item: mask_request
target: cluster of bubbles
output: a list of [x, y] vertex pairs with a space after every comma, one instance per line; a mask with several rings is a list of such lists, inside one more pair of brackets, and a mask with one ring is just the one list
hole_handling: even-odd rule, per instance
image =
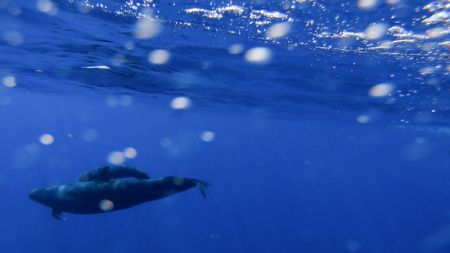
[[[258, 6], [263, 6], [266, 1], [258, 1], [258, 5], [238, 5], [232, 2], [211, 2], [208, 9], [199, 3], [199, 6], [173, 4], [171, 8], [182, 8], [183, 15], [177, 21], [165, 19], [160, 11], [162, 7], [156, 2], [148, 0], [138, 1], [127, 1], [118, 7], [95, 4], [87, 0], [81, 3], [82, 9], [96, 9], [122, 16], [132, 16], [138, 18], [133, 33], [136, 39], [153, 39], [161, 33], [164, 23], [169, 22], [181, 26], [192, 26], [189, 16], [200, 16], [207, 20], [223, 20], [230, 23], [229, 27], [224, 23], [216, 27], [215, 32], [221, 27], [228, 32], [234, 34], [246, 34], [252, 38], [263, 39], [277, 44], [281, 42], [286, 43], [291, 47], [310, 45], [320, 49], [368, 51], [398, 56], [398, 50], [403, 50], [401, 55], [410, 56], [409, 51], [404, 49], [413, 46], [425, 51], [423, 57], [430, 59], [438, 57], [442, 60], [439, 53], [450, 46], [450, 42], [444, 38], [450, 33], [448, 26], [449, 18], [449, 6], [447, 0], [437, 0], [416, 8], [417, 17], [411, 20], [412, 25], [420, 23], [431, 27], [424, 33], [417, 31], [408, 31], [402, 27], [407, 25], [405, 21], [400, 22], [395, 14], [398, 9], [401, 13], [402, 8], [413, 8], [404, 0], [355, 0], [342, 3], [337, 11], [334, 2], [328, 3], [316, 0], [286, 0], [279, 3], [280, 10], [257, 9]], [[388, 5], [392, 13], [381, 19], [376, 20], [361, 31], [354, 30], [360, 21], [359, 17], [354, 21], [344, 20], [339, 13], [353, 12], [353, 2], [361, 11], [371, 14], [384, 4]], [[165, 49], [158, 49], [148, 54], [148, 61], [152, 64], [165, 64], [171, 59], [171, 53]], [[258, 64], [266, 62], [270, 55], [265, 51], [259, 51], [260, 54], [249, 54], [247, 58], [249, 62]], [[305, 40], [295, 37], [300, 26], [302, 33], [306, 31], [310, 35], [310, 39]], [[305, 20], [304, 15], [297, 15], [298, 11], [310, 15], [315, 12], [316, 16]], [[203, 22], [204, 29], [211, 30], [211, 25], [207, 22]], [[293, 36], [289, 36], [294, 26], [296, 31]], [[134, 48], [130, 42], [126, 48]], [[425, 11], [430, 15], [421, 15]], [[256, 31], [250, 26], [257, 26]], [[333, 39], [332, 44], [326, 39]], [[46, 3], [51, 0], [40, 0]]]
[[[133, 34], [136, 39], [151, 39], [156, 37], [162, 31], [162, 25], [158, 19], [153, 16], [153, 11], [150, 9], [146, 9], [141, 13], [139, 15], [140, 17], [136, 23]], [[255, 47], [247, 50], [243, 56], [248, 63], [255, 64], [266, 64], [272, 59], [272, 51], [267, 47]], [[153, 65], [161, 65], [168, 64], [173, 56], [168, 49], [159, 48], [161, 49], [154, 49], [148, 53], [147, 61]], [[290, 24], [286, 22], [276, 23], [271, 29], [267, 30], [267, 36], [271, 38], [279, 38], [284, 36], [290, 32]], [[174, 110], [184, 110], [189, 109], [192, 105], [192, 100], [186, 96], [174, 97], [170, 102], [170, 107]], [[238, 54], [243, 54], [244, 46], [236, 43], [229, 48], [229, 53], [237, 55]], [[219, 10], [220, 13], [230, 12], [239, 14], [243, 11], [239, 8], [235, 8], [230, 6]], [[281, 14], [264, 12], [256, 12], [260, 15], [271, 16], [278, 17]], [[136, 47], [133, 42], [127, 42], [124, 47], [128, 50], [132, 50]], [[193, 13], [197, 10], [190, 10], [189, 12]], [[207, 15], [214, 15], [210, 13]]]
[[[370, 98], [377, 99], [383, 99], [387, 97], [389, 97], [388, 98], [393, 96], [395, 92], [395, 88], [394, 84], [390, 83], [378, 83], [380, 84], [376, 84], [369, 88], [368, 93], [367, 93]], [[362, 114], [357, 116], [355, 121], [361, 124], [367, 124], [373, 120], [373, 116], [369, 113], [365, 113], [367, 114]]]
[[118, 96], [110, 96], [107, 98], [105, 102], [107, 106], [113, 108], [119, 106], [126, 107], [130, 107], [133, 103], [133, 97], [129, 95], [122, 95]]
[[132, 147], [128, 147], [121, 151], [112, 151], [112, 152], [108, 154], [107, 159], [108, 162], [115, 165], [122, 165], [126, 160], [127, 159], [133, 159], [137, 157], [137, 153], [138, 154], [136, 149]]
[[[199, 139], [204, 142], [211, 142], [215, 140], [216, 136], [217, 135], [213, 132], [208, 130], [204, 130], [206, 131], [201, 132], [199, 136]], [[175, 144], [173, 139], [166, 137], [162, 139], [161, 138], [160, 145], [163, 149], [164, 148], [168, 149], [173, 147]]]
[[[439, 73], [446, 75], [450, 72], [450, 64], [441, 61], [448, 61], [448, 49], [450, 45], [448, 38], [450, 31], [448, 25], [450, 18], [448, 0], [436, 0], [416, 7], [417, 16], [410, 24], [400, 23], [395, 13], [409, 4], [404, 0], [356, 0], [344, 2], [337, 10], [331, 10], [326, 2], [313, 0], [289, 0], [281, 1], [278, 10], [267, 10], [262, 7], [265, 1], [260, 1], [259, 5], [237, 5], [231, 1], [218, 3], [212, 2], [206, 7], [200, 3], [193, 3], [188, 6], [182, 6], [180, 21], [165, 20], [160, 11], [159, 3], [150, 0], [126, 1], [118, 9], [86, 0], [76, 3], [82, 13], [95, 9], [122, 16], [127, 15], [137, 18], [131, 32], [134, 37], [124, 44], [125, 49], [131, 51], [136, 47], [134, 41], [155, 39], [160, 35], [166, 23], [192, 27], [191, 17], [201, 18], [203, 27], [209, 31], [216, 31], [222, 29], [230, 29], [226, 32], [242, 35], [244, 33], [263, 42], [259, 46], [247, 48], [242, 44], [231, 44], [228, 48], [229, 54], [241, 57], [246, 63], [260, 66], [270, 64], [277, 57], [271, 49], [271, 44], [287, 44], [287, 49], [308, 44], [320, 49], [333, 50], [339, 49], [362, 52], [376, 52], [398, 56], [412, 57], [418, 55], [430, 65], [417, 69], [425, 85], [436, 86], [439, 80], [434, 76]], [[363, 13], [374, 13], [381, 5], [388, 5], [393, 13], [388, 13], [385, 17], [374, 20], [360, 29], [354, 28], [363, 20], [358, 18], [354, 21], [345, 20], [338, 14], [357, 10], [349, 9], [355, 6]], [[397, 96], [408, 96], [414, 92], [396, 90], [396, 86], [386, 80], [386, 83], [374, 84], [367, 92], [369, 98], [382, 99], [386, 97], [392, 97], [395, 92]], [[164, 65], [176, 60], [177, 56], [167, 48], [160, 47], [147, 52], [147, 62], [151, 65]], [[195, 101], [189, 94], [172, 98], [168, 105], [172, 110], [186, 110], [192, 107]], [[36, 0], [36, 10], [49, 15], [58, 15], [58, 6], [52, 0]], [[10, 46], [19, 46], [25, 41], [21, 33], [11, 29], [3, 34], [3, 38]], [[126, 107], [132, 104], [132, 96], [115, 96], [107, 99], [106, 104], [111, 107], [122, 106]], [[4, 76], [2, 82], [4, 87], [12, 89], [17, 83], [15, 76]], [[245, 21], [245, 25], [218, 26], [212, 30], [211, 22], [236, 22]], [[18, 15], [22, 12], [20, 7], [9, 4], [5, 7], [0, 4], [0, 8], [5, 8], [13, 15]], [[296, 37], [300, 27], [311, 35], [310, 41], [303, 41]], [[367, 114], [357, 116], [357, 123], [370, 123], [371, 117]], [[104, 65], [82, 67], [86, 69], [105, 70], [111, 71], [111, 67]], [[302, 17], [307, 15], [297, 15], [298, 13], [307, 14], [318, 10], [325, 18], [316, 15], [312, 19]], [[424, 26], [426, 30], [407, 30], [408, 24], [412, 27]], [[332, 16], [334, 12], [332, 20], [336, 25], [331, 26], [330, 21], [322, 21]], [[9, 103], [7, 99], [0, 97], [0, 104]], [[419, 49], [410, 51], [404, 49], [412, 46]], [[115, 62], [119, 63], [124, 60], [118, 56]]]
[[[420, 23], [431, 27], [423, 34], [407, 31], [400, 33], [390, 32], [389, 28], [401, 27], [397, 23], [396, 11], [407, 6], [406, 0], [355, 0], [342, 3], [340, 11], [330, 7], [327, 3], [317, 0], [288, 0], [280, 1], [278, 10], [257, 9], [267, 1], [258, 1], [258, 5], [237, 5], [232, 2], [210, 2], [210, 9], [190, 4], [185, 7], [181, 6], [182, 10], [187, 16], [180, 15], [180, 21], [166, 20], [160, 12], [160, 4], [151, 0], [138, 0], [104, 4], [86, 0], [80, 1], [68, 0], [77, 6], [80, 12], [86, 13], [94, 9], [121, 16], [130, 16], [138, 18], [133, 32], [134, 38], [145, 39], [155, 38], [162, 30], [164, 22], [173, 22], [178, 25], [185, 26], [192, 26], [188, 16], [200, 16], [208, 20], [225, 20], [229, 22], [241, 22], [230, 26], [223, 25], [224, 30], [229, 28], [228, 32], [240, 34], [253, 33], [251, 26], [257, 26], [256, 34], [247, 34], [251, 37], [261, 38], [260, 35], [264, 35], [264, 39], [277, 43], [285, 37], [289, 46], [298, 46], [310, 44], [318, 48], [329, 49], [330, 45], [319, 39], [330, 38], [340, 41], [346, 40], [350, 37], [361, 40], [366, 50], [379, 50], [394, 49], [398, 47], [408, 47], [412, 44], [430, 49], [436, 47], [448, 48], [450, 42], [445, 39], [436, 41], [432, 39], [445, 38], [450, 32], [448, 24], [450, 18], [448, 0], [436, 0], [422, 6], [417, 6], [417, 17], [411, 21], [412, 25]], [[351, 2], [356, 3], [356, 7], [365, 12], [371, 13], [383, 4], [389, 5], [393, 14], [371, 24], [363, 31], [352, 31], [351, 22], [344, 20], [339, 14], [353, 11]], [[36, 0], [36, 8], [40, 11], [49, 15], [56, 15], [59, 7], [51, 0]], [[302, 28], [302, 32], [306, 31], [313, 37], [308, 41], [300, 41], [293, 36], [287, 37], [293, 26]], [[22, 35], [16, 31], [8, 31], [3, 38], [12, 45], [20, 45], [23, 41]], [[6, 7], [12, 15], [20, 15], [21, 11], [20, 6], [11, 4]], [[308, 15], [317, 11], [316, 16], [323, 14], [318, 17], [305, 20], [304, 15], [296, 15], [299, 11]], [[336, 49], [349, 44], [340, 42], [331, 47]], [[156, 59], [169, 59], [168, 54], [164, 53], [159, 57], [155, 56]], [[149, 61], [159, 64], [164, 60], [151, 60], [149, 54]], [[172, 4], [175, 13], [178, 5]], [[204, 28], [211, 29], [206, 21]], [[423, 16], [423, 11], [430, 14]], [[365, 49], [358, 46], [357, 50]], [[329, 5], [336, 4], [332, 1]], [[357, 25], [359, 19], [355, 19]], [[328, 31], [333, 29], [337, 32]]]
[[184, 131], [176, 133], [174, 136], [162, 138], [159, 143], [162, 151], [164, 155], [173, 158], [179, 158], [189, 156], [193, 152], [199, 147], [201, 142], [206, 143], [210, 143], [216, 140], [216, 133], [210, 130], [205, 130], [200, 132]]
[[[3, 39], [8, 45], [16, 47], [22, 45], [24, 41], [24, 37], [22, 33], [18, 30], [5, 30], [0, 39]], [[50, 15], [55, 15], [58, 13], [58, 9], [56, 5], [53, 1], [49, 0], [36, 0], [35, 5], [36, 9], [41, 12]], [[0, 0], [0, 10], [5, 9], [13, 16], [17, 16], [21, 15], [23, 11], [21, 5], [13, 1], [5, 0]]]
[[15, 168], [19, 168], [21, 169], [28, 168], [34, 165], [38, 160], [43, 146], [50, 146], [55, 142], [55, 138], [52, 134], [48, 133], [43, 133], [37, 137], [37, 142], [32, 142], [27, 144], [15, 151], [14, 155], [12, 157], [12, 163]]

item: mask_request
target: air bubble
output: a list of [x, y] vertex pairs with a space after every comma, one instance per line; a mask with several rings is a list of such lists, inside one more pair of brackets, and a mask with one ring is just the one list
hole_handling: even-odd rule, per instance
[[159, 34], [161, 30], [162, 29], [160, 23], [156, 21], [149, 18], [141, 18], [137, 23], [135, 27], [134, 34], [135, 37], [139, 39], [147, 39], [152, 38]]
[[99, 208], [104, 211], [112, 211], [114, 208], [114, 204], [111, 200], [105, 199], [104, 199], [99, 202]]
[[359, 115], [356, 119], [357, 122], [361, 124], [366, 124], [370, 122], [371, 118], [369, 116], [365, 115]]
[[368, 26], [365, 31], [365, 38], [369, 40], [377, 40], [383, 37], [386, 33], [387, 29], [387, 25], [383, 23], [376, 23]]
[[266, 33], [267, 37], [272, 38], [278, 38], [283, 37], [289, 33], [291, 29], [291, 24], [287, 22], [282, 22], [284, 23], [279, 23], [275, 24], [270, 27], [269, 28]]
[[378, 4], [378, 0], [358, 0], [358, 6], [360, 9], [367, 10], [374, 8]]
[[270, 59], [272, 54], [270, 50], [271, 49], [269, 49], [265, 47], [255, 47], [248, 50], [245, 55], [245, 59], [250, 63], [258, 64], [262, 64], [267, 63]]
[[45, 133], [47, 134], [42, 134], [39, 139], [40, 142], [44, 145], [51, 145], [54, 141], [54, 137], [50, 134], [49, 134]]
[[3, 85], [8, 88], [12, 88], [16, 86], [17, 85], [16, 80], [17, 79], [13, 76], [7, 76], [3, 78]]
[[205, 131], [203, 132], [202, 132], [201, 136], [201, 140], [203, 140], [205, 142], [211, 142], [215, 139], [215, 135], [214, 132], [209, 131]]
[[126, 148], [123, 152], [123, 153], [126, 158], [133, 159], [137, 157], [137, 150], [135, 148], [130, 147]]
[[242, 53], [244, 49], [244, 46], [241, 44], [235, 44], [231, 45], [228, 49], [229, 54], [233, 54], [233, 55]]
[[159, 65], [165, 64], [169, 61], [171, 56], [169, 51], [162, 49], [156, 49], [158, 50], [153, 50], [148, 56], [148, 62], [152, 64]]
[[114, 151], [109, 154], [107, 159], [109, 163], [116, 165], [120, 165], [124, 163], [126, 157], [125, 156], [122, 152], [118, 151]]
[[39, 11], [46, 13], [50, 15], [56, 15], [58, 10], [55, 4], [52, 1], [48, 0], [39, 0], [36, 2], [36, 6]]
[[175, 110], [181, 110], [189, 108], [191, 103], [190, 99], [186, 97], [175, 97], [171, 102], [171, 108]]
[[389, 95], [392, 91], [393, 89], [393, 85], [389, 83], [383, 83], [373, 86], [369, 91], [369, 96], [374, 97], [381, 97]]

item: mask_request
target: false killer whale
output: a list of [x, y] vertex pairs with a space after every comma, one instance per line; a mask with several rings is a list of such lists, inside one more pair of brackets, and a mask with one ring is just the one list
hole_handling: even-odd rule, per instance
[[52, 208], [52, 215], [57, 219], [62, 219], [62, 212], [78, 214], [94, 214], [101, 213], [129, 208], [142, 203], [160, 199], [189, 189], [196, 186], [198, 187], [203, 197], [206, 197], [205, 193], [205, 189], [209, 184], [198, 179], [169, 176], [155, 179], [151, 179], [146, 173], [130, 167], [121, 166], [117, 167], [105, 166], [88, 171], [80, 177], [79, 182], [71, 184], [34, 189], [29, 194], [30, 198], [42, 204]]

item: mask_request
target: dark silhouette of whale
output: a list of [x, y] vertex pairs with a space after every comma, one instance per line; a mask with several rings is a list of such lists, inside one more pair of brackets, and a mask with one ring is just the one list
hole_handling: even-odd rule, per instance
[[[62, 212], [78, 214], [95, 214], [126, 209], [145, 202], [156, 200], [187, 190], [193, 187], [198, 187], [205, 198], [205, 189], [209, 184], [199, 180], [191, 178], [174, 177], [172, 176], [154, 179], [141, 179], [143, 172], [136, 172], [136, 170], [128, 167], [109, 168], [101, 167], [101, 168], [89, 171], [83, 175], [90, 174], [92, 178], [81, 177], [79, 182], [71, 184], [34, 189], [29, 194], [30, 199], [52, 208], [52, 216], [58, 219], [62, 219]], [[101, 171], [100, 176], [96, 176], [98, 171]], [[121, 170], [120, 174], [114, 170]]]

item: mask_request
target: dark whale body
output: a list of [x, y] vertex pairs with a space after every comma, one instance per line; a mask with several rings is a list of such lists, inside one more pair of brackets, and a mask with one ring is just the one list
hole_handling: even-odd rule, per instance
[[205, 189], [209, 184], [196, 179], [176, 177], [165, 177], [156, 179], [120, 178], [107, 181], [97, 181], [79, 182], [72, 184], [35, 189], [29, 193], [29, 197], [34, 200], [53, 209], [52, 213], [55, 218], [61, 219], [61, 212], [65, 212], [79, 214], [90, 214], [103, 213], [107, 211], [115, 211], [132, 207], [145, 202], [156, 200], [184, 191], [196, 186], [199, 188], [203, 196], [205, 196]]

